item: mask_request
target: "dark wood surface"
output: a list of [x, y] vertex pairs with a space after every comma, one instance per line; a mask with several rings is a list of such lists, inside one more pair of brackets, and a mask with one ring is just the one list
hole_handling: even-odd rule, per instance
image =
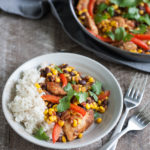
[[[122, 88], [123, 92], [127, 89], [131, 79], [137, 71], [133, 69], [120, 65], [107, 62], [102, 60], [98, 58], [93, 54], [85, 50], [69, 39], [63, 31], [58, 23], [52, 15], [50, 14], [40, 20], [30, 20], [26, 19], [13, 15], [9, 15], [1, 12], [0, 15], [0, 63], [1, 61], [0, 70], [0, 90], [1, 96], [5, 84], [8, 78], [15, 69], [23, 63], [28, 60], [36, 56], [49, 53], [56, 52], [60, 49], [68, 49], [74, 53], [79, 53], [83, 55], [88, 56], [98, 61], [107, 67], [115, 76], [119, 82]], [[28, 142], [16, 134], [9, 126], [5, 119], [1, 107], [0, 109], [0, 150], [48, 150], [48, 149], [40, 147]], [[131, 132], [122, 137], [119, 142], [116, 150], [150, 150], [150, 126], [142, 131], [135, 132]], [[111, 133], [102, 140], [87, 147], [79, 149], [82, 150], [96, 150], [100, 146], [107, 141], [111, 134]], [[147, 88], [146, 88], [142, 103], [140, 106], [141, 108], [145, 102], [150, 101], [150, 80], [148, 80]], [[131, 114], [138, 109], [134, 109], [129, 113]]]

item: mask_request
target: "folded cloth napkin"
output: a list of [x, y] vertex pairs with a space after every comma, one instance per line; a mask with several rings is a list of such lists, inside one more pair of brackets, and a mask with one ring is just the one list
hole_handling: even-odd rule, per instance
[[49, 6], [48, 1], [42, 0], [0, 0], [0, 9], [9, 13], [16, 14], [27, 18], [34, 19], [38, 19], [40, 18], [49, 11]]
[[97, 46], [97, 45], [94, 40], [86, 35], [80, 28], [73, 17], [71, 12], [69, 8], [68, 0], [47, 0], [49, 1], [43, 0], [0, 0], [0, 8], [4, 11], [22, 16], [27, 18], [34, 19], [38, 19], [40, 18], [49, 11], [49, 3], [53, 14], [57, 19], [61, 25], [64, 30], [72, 40], [79, 44], [86, 49], [93, 52], [99, 57], [105, 60], [125, 65], [142, 71], [149, 72], [150, 72], [150, 63], [139, 62], [131, 61], [127, 60], [119, 55], [106, 50], [105, 48]]

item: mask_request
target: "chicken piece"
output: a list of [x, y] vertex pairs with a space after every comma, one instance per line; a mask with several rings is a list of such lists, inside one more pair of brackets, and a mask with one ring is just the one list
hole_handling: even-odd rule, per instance
[[105, 0], [96, 0], [96, 5], [98, 5], [102, 3], [105, 3], [107, 1]]
[[126, 27], [127, 29], [131, 30], [135, 28], [135, 22], [136, 21], [132, 20], [125, 19]]
[[79, 87], [80, 89], [80, 85], [79, 84], [77, 85], [72, 85], [73, 88], [76, 92], [80, 92]]
[[93, 33], [98, 34], [98, 29], [94, 21], [89, 14], [88, 11], [88, 8], [89, 0], [79, 0], [77, 7], [78, 12], [82, 12], [83, 10], [87, 10], [87, 11], [82, 14], [82, 16], [86, 16], [85, 17], [84, 21], [83, 21], [86, 27], [90, 29]]
[[122, 46], [120, 47], [123, 49], [128, 51], [133, 50], [137, 50], [137, 45], [132, 42], [124, 42]]
[[47, 82], [47, 90], [51, 93], [55, 95], [62, 95], [63, 96], [67, 94], [62, 87], [61, 87], [59, 83], [51, 82]]
[[[80, 133], [84, 132], [94, 121], [94, 114], [93, 110], [89, 110], [84, 117], [80, 116], [79, 117], [79, 113], [76, 113], [72, 116], [70, 115], [70, 119], [69, 117], [65, 118], [66, 119], [65, 123], [63, 127], [63, 130], [65, 134], [66, 135], [68, 140], [71, 141], [75, 139], [79, 134]], [[76, 127], [73, 127], [71, 123], [72, 119], [75, 119], [75, 118], [78, 119], [82, 119], [80, 124]], [[68, 115], [69, 112], [65, 112], [67, 113], [67, 115], [65, 114], [63, 115], [69, 116]], [[74, 117], [72, 118], [71, 117], [72, 117]]]
[[79, 0], [77, 7], [78, 12], [79, 11], [83, 11], [81, 10], [86, 9], [88, 8], [89, 0]]

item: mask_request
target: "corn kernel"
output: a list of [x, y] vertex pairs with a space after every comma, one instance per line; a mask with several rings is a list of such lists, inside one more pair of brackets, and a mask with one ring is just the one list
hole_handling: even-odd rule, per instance
[[76, 68], [71, 66], [69, 67], [73, 70]]
[[57, 75], [58, 73], [58, 71], [54, 69], [53, 72], [52, 70], [53, 75]]
[[93, 105], [94, 105], [94, 109], [96, 109], [98, 107], [96, 102], [94, 102]]
[[77, 125], [77, 120], [74, 119], [73, 122], [73, 127], [77, 127], [78, 123]]
[[60, 78], [58, 77], [56, 77], [56, 82], [60, 83], [58, 82], [60, 82]]
[[86, 87], [82, 87], [82, 92], [86, 92]]
[[143, 12], [145, 11], [141, 10], [138, 12], [142, 15], [145, 13]]
[[57, 117], [55, 116], [51, 116], [50, 115], [49, 120], [53, 122], [57, 120]]
[[83, 91], [82, 90], [82, 88], [79, 88], [79, 92]]
[[53, 108], [49, 108], [49, 115], [52, 115], [54, 111], [54, 109]]
[[121, 10], [119, 9], [115, 11], [119, 14], [121, 14]]
[[91, 110], [92, 109], [94, 109], [94, 106], [92, 102], [90, 105]]
[[90, 77], [89, 79], [89, 83], [90, 81], [91, 83], [95, 81], [93, 77]]
[[85, 18], [85, 16], [80, 16], [80, 19], [84, 20]]
[[97, 123], [101, 123], [102, 122], [102, 118], [97, 118], [96, 121]]
[[144, 6], [144, 3], [142, 2], [141, 1], [140, 6]]
[[45, 121], [49, 124], [53, 123], [49, 120]]
[[48, 118], [45, 114], [44, 119], [46, 122]]
[[51, 67], [51, 71], [54, 71], [56, 69], [52, 68]]
[[146, 42], [148, 43], [146, 44], [150, 45], [150, 40]]
[[59, 120], [58, 122], [59, 126], [63, 127], [64, 125], [64, 121], [63, 120]]
[[69, 72], [73, 71], [72, 70], [72, 68], [68, 67], [65, 69]]
[[113, 5], [112, 7], [116, 10], [117, 8], [118, 10], [118, 5]]
[[52, 73], [48, 73], [47, 76], [52, 76]]
[[137, 53], [137, 50], [130, 50], [130, 52], [135, 53]]
[[66, 73], [65, 74], [64, 73], [65, 77], [69, 77], [70, 75]]
[[74, 74], [78, 74], [78, 72], [77, 71], [73, 71]]
[[144, 51], [142, 49], [138, 49], [138, 53], [142, 53]]
[[98, 105], [101, 105], [102, 101], [100, 100], [98, 100]]
[[83, 136], [83, 134], [81, 133], [79, 133], [78, 138], [80, 138], [80, 140]]
[[105, 112], [105, 108], [102, 106], [99, 107], [99, 112], [104, 113]]
[[41, 88], [41, 86], [37, 83], [35, 83], [35, 87], [37, 88]]
[[65, 143], [66, 143], [66, 137], [64, 136], [62, 136], [62, 142]]
[[45, 109], [44, 114], [47, 115], [48, 113], [48, 109]]
[[87, 12], [87, 9], [84, 9], [78, 12], [79, 16], [80, 15], [85, 12]]
[[87, 102], [86, 107], [87, 110], [90, 109], [90, 103], [89, 105]]
[[48, 104], [48, 102], [45, 102], [46, 107]]
[[40, 88], [39, 88], [36, 90], [40, 93], [42, 93], [44, 91]]
[[103, 35], [104, 39], [105, 38], [109, 37], [107, 35]]
[[75, 76], [73, 76], [72, 79], [72, 81], [75, 81]]

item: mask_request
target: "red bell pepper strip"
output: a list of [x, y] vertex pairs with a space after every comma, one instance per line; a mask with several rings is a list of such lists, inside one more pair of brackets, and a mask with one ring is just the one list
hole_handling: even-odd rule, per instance
[[59, 103], [60, 97], [52, 95], [42, 95], [42, 97], [41, 95], [42, 99], [53, 103]]
[[86, 112], [83, 108], [74, 104], [70, 104], [70, 109], [75, 111], [81, 114], [83, 115], [81, 116], [85, 116]]
[[145, 9], [148, 14], [150, 14], [150, 8], [148, 4], [146, 2], [145, 5]]
[[148, 45], [139, 39], [138, 39], [134, 37], [130, 40], [137, 45], [145, 50], [149, 50], [149, 49]]
[[68, 84], [67, 79], [64, 74], [61, 73], [60, 76], [62, 83], [62, 87], [64, 88], [67, 84], [67, 82]]
[[94, 16], [93, 12], [94, 8], [94, 7], [96, 0], [90, 0], [89, 3], [88, 7], [88, 11], [91, 17], [93, 18]]
[[101, 93], [98, 97], [99, 100], [103, 100], [107, 97], [109, 97], [110, 93], [110, 91], [104, 91], [104, 93]]
[[115, 42], [109, 38], [105, 38], [92, 32], [91, 30], [87, 29], [90, 33], [99, 39], [105, 42], [106, 42], [110, 43]]
[[131, 34], [136, 38], [137, 38], [141, 40], [150, 40], [150, 34]]
[[60, 126], [56, 123], [53, 129], [52, 134], [52, 140], [54, 144], [58, 139], [60, 135], [61, 131], [61, 126]]

